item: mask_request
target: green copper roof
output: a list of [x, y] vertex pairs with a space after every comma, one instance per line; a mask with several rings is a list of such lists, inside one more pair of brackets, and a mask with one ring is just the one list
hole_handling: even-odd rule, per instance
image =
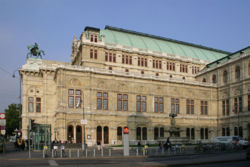
[[105, 43], [117, 44], [125, 46], [132, 47], [154, 51], [159, 52], [164, 52], [170, 54], [183, 56], [198, 59], [204, 60], [210, 62], [211, 62], [226, 56], [231, 53], [228, 52], [215, 49], [193, 44], [162, 37], [131, 31], [117, 28], [108, 26], [106, 26], [104, 30], [100, 30], [101, 35], [104, 35]]
[[249, 53], [250, 51], [250, 46], [247, 47], [240, 50], [230, 54], [224, 57], [210, 63], [206, 65], [206, 68], [208, 68], [216, 66], [218, 64], [228, 61], [228, 60], [239, 56], [243, 53]]

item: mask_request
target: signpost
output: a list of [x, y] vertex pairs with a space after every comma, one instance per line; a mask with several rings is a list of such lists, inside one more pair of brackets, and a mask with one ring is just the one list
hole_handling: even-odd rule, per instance
[[129, 156], [129, 128], [128, 127], [124, 127], [123, 134], [123, 150], [124, 156]]
[[6, 120], [5, 117], [6, 119], [6, 114], [4, 113], [0, 113], [0, 134], [5, 135], [6, 131], [5, 132]]

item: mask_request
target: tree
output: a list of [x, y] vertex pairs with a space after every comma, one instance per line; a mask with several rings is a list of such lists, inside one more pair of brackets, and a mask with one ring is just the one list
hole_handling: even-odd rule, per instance
[[[5, 109], [6, 119], [6, 134], [9, 135], [13, 135], [11, 134], [15, 131], [14, 130], [19, 128], [19, 121], [21, 121], [21, 118], [19, 116], [19, 112], [21, 112], [22, 106], [21, 104], [10, 104], [8, 107], [8, 109]], [[21, 116], [21, 113], [20, 114]]]

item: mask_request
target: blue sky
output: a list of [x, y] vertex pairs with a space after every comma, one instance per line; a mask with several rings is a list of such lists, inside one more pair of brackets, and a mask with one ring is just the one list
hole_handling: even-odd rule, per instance
[[42, 50], [46, 53], [44, 59], [63, 61], [70, 62], [71, 47], [73, 36], [76, 35], [78, 39], [85, 26], [94, 26], [102, 29], [107, 25], [170, 38], [232, 52], [239, 50], [250, 45], [250, 1], [248, 0], [185, 0], [127, 0], [125, 1], [119, 0], [38, 0], [0, 0], [0, 54], [1, 58], [0, 65], [0, 75], [1, 79], [0, 86], [0, 113], [10, 104], [18, 102], [19, 88], [18, 78], [12, 78], [12, 73], [24, 64], [26, 59], [27, 50], [27, 46], [37, 42]]

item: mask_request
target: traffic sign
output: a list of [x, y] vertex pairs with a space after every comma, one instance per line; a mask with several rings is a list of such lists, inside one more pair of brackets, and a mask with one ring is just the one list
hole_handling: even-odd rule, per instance
[[5, 126], [6, 124], [6, 119], [0, 119], [0, 126]]
[[0, 113], [0, 119], [5, 119], [6, 117], [5, 113]]

